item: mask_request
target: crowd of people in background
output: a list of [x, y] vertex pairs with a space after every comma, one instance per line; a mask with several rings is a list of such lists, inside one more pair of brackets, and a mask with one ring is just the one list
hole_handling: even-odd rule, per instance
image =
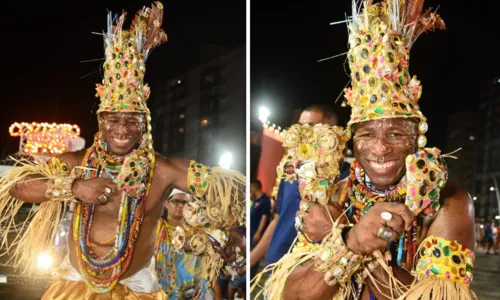
[[499, 255], [500, 251], [500, 226], [492, 221], [490, 219], [484, 226], [478, 225], [477, 234], [477, 238], [476, 236], [478, 242], [477, 249], [481, 249], [486, 251], [486, 254], [490, 255], [494, 254], [495, 255]]

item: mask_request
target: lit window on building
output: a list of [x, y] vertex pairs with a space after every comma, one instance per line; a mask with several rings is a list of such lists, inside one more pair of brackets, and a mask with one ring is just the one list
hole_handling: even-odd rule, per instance
[[183, 113], [181, 114], [179, 114], [179, 119], [184, 119], [185, 118], [185, 114]]
[[208, 122], [209, 123], [207, 119], [203, 119], [202, 121], [201, 119], [201, 126], [206, 127], [204, 126], [208, 126]]
[[179, 130], [180, 133], [184, 133], [184, 128], [182, 127], [180, 127]]

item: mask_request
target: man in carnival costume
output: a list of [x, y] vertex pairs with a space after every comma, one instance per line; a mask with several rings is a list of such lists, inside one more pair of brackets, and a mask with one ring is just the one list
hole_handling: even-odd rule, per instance
[[[470, 287], [474, 257], [474, 206], [469, 194], [463, 189], [448, 181], [444, 157], [437, 148], [425, 148], [427, 126], [426, 119], [420, 111], [418, 103], [422, 91], [419, 81], [408, 73], [409, 51], [416, 38], [423, 32], [437, 28], [444, 29], [444, 23], [438, 15], [429, 10], [422, 12], [423, 1], [387, 0], [377, 4], [365, 0], [363, 10], [354, 0], [352, 18], [348, 20], [350, 33], [348, 59], [351, 71], [352, 88], [346, 89], [345, 99], [353, 111], [347, 129], [353, 133], [355, 160], [352, 164], [350, 176], [337, 184], [335, 189], [329, 190], [328, 201], [322, 201], [313, 193], [301, 203], [295, 224], [301, 232], [296, 247], [272, 268], [274, 273], [264, 290], [271, 299], [476, 299]], [[321, 181], [324, 176], [320, 174], [325, 153], [319, 153], [314, 161], [316, 168], [311, 170], [309, 182]], [[308, 187], [308, 181], [303, 179], [305, 186], [299, 187], [302, 195]], [[294, 130], [286, 136], [292, 141]]]
[[151, 50], [168, 39], [162, 29], [163, 5], [158, 1], [150, 8], [144, 8], [137, 13], [129, 30], [122, 30], [125, 14], [116, 18], [108, 14], [108, 26], [104, 34], [105, 52], [104, 75], [102, 83], [97, 85], [98, 96], [101, 101], [98, 113], [99, 130], [91, 147], [81, 152], [63, 154], [52, 159], [47, 163], [41, 162], [34, 164], [22, 160], [0, 180], [0, 218], [7, 227], [14, 225], [14, 216], [24, 202], [40, 204], [37, 212], [32, 214], [26, 230], [12, 243], [4, 246], [13, 250], [15, 264], [29, 273], [34, 269], [37, 254], [51, 248], [63, 210], [71, 201], [74, 206], [73, 220], [69, 237], [69, 254], [62, 265], [59, 277], [53, 281], [42, 299], [168, 299], [158, 283], [154, 269], [166, 269], [168, 262], [162, 260], [155, 263], [153, 259], [158, 222], [163, 210], [165, 192], [174, 188], [191, 193], [193, 200], [185, 210], [185, 230], [177, 230], [174, 235], [174, 245], [177, 251], [193, 250], [203, 257], [203, 275], [210, 283], [226, 259], [242, 259], [235, 242], [242, 239], [231, 229], [245, 223], [244, 187], [245, 177], [238, 172], [206, 167], [193, 161], [182, 159], [166, 159], [153, 151], [150, 110], [145, 106], [151, 90], [144, 82], [145, 62]]

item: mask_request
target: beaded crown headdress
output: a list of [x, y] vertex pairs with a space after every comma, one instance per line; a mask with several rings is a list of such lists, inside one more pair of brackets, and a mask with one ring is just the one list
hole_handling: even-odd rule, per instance
[[422, 87], [416, 76], [410, 77], [409, 70], [410, 49], [419, 35], [429, 30], [445, 29], [445, 24], [439, 15], [433, 12], [430, 8], [423, 12], [423, 6], [424, 0], [384, 0], [374, 5], [372, 0], [363, 2], [364, 8], [361, 13], [357, 0], [353, 0], [352, 17], [348, 22], [349, 34], [349, 42], [348, 61], [351, 72], [352, 87], [345, 89], [345, 100], [341, 106], [349, 105], [352, 109], [351, 116], [348, 126], [360, 122], [379, 119], [396, 118], [417, 118], [420, 122], [419, 127], [420, 135], [418, 141], [419, 147], [423, 148], [427, 142], [424, 134], [428, 128], [425, 117], [420, 110], [418, 103], [422, 92]]
[[105, 56], [104, 69], [104, 77], [101, 84], [97, 84], [96, 90], [101, 102], [97, 113], [106, 112], [136, 112], [150, 114], [146, 102], [150, 94], [150, 87], [143, 82], [145, 73], [145, 62], [150, 52], [154, 48], [167, 41], [167, 36], [161, 28], [163, 17], [163, 4], [157, 1], [149, 8], [144, 8], [137, 13], [129, 30], [123, 30], [126, 13], [122, 14], [115, 23], [111, 14], [108, 14], [107, 23], [107, 30], [104, 35]]

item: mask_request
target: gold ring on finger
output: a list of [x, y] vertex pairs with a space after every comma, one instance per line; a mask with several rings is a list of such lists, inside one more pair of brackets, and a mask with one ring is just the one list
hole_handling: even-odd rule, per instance
[[107, 196], [103, 194], [101, 195], [97, 198], [98, 200], [101, 204], [106, 204], [108, 201], [109, 200]]
[[382, 225], [378, 230], [376, 236], [378, 238], [382, 238], [383, 235], [385, 230], [387, 227], [384, 225]]
[[390, 228], [386, 227], [383, 233], [381, 238], [385, 240], [385, 241], [389, 241], [391, 238], [393, 234], [393, 232]]
[[107, 194], [111, 194], [112, 192], [112, 190], [108, 187], [107, 186], [104, 190], [104, 193]]

